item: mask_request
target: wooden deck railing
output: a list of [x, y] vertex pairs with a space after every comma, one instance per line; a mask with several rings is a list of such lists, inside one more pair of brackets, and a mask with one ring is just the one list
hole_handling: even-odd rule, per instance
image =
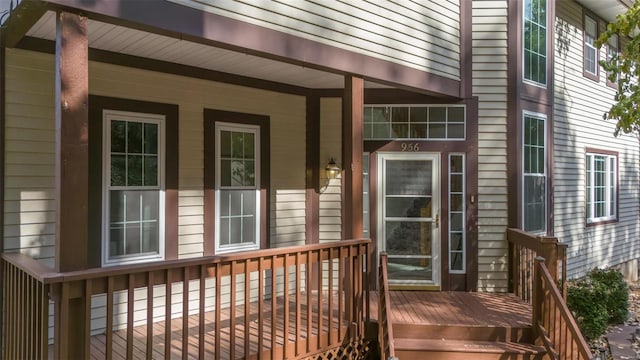
[[[57, 273], [22, 254], [2, 254], [5, 323], [2, 330], [3, 358], [79, 359], [97, 356], [109, 359], [117, 352], [125, 358], [144, 357], [149, 359], [163, 353], [165, 358], [180, 356], [184, 359], [191, 357], [235, 358], [254, 356], [258, 358], [291, 358], [326, 351], [365, 335], [365, 323], [369, 321], [368, 283], [366, 273], [368, 268], [369, 240], [351, 240], [325, 244], [254, 251], [228, 255], [125, 266], [91, 269], [84, 271]], [[92, 324], [97, 322], [96, 313], [102, 313], [104, 338], [98, 355], [92, 339]], [[49, 347], [49, 315], [54, 318], [53, 352]], [[114, 346], [117, 330], [126, 333], [122, 344]], [[50, 300], [55, 305], [53, 313], [49, 311]]]
[[381, 360], [389, 360], [395, 358], [394, 341], [392, 325], [389, 317], [391, 313], [387, 271], [388, 261], [387, 253], [384, 252], [380, 254], [380, 261], [378, 283], [378, 310], [379, 340], [381, 356]]
[[566, 359], [585, 360], [593, 357], [576, 323], [566, 305], [566, 264], [567, 246], [558, 242], [557, 238], [533, 235], [517, 229], [507, 229], [510, 255], [510, 282], [514, 293], [532, 305], [532, 326], [535, 334], [545, 347], [550, 359]]
[[533, 276], [535, 264], [535, 258], [538, 256], [545, 258], [546, 265], [554, 279], [560, 284], [563, 296], [566, 300], [566, 244], [559, 243], [557, 237], [537, 236], [518, 229], [507, 229], [507, 238], [509, 245], [510, 286], [513, 292], [525, 301], [531, 303], [533, 292]]
[[545, 347], [549, 358], [567, 360], [586, 360], [594, 358], [576, 323], [567, 306], [564, 298], [557, 286], [555, 280], [546, 265], [544, 257], [536, 257], [535, 261], [533, 301], [533, 326], [535, 331]]

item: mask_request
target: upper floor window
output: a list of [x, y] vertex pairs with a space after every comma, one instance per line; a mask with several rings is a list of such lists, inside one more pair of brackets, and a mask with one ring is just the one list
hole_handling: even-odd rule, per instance
[[547, 65], [547, 25], [546, 0], [525, 0], [524, 3], [523, 60], [523, 74], [524, 80], [545, 86], [547, 81], [547, 75], [546, 71]]
[[103, 264], [123, 263], [144, 260], [163, 259], [164, 248], [164, 116], [117, 111], [104, 111], [104, 186], [103, 191], [104, 207]]
[[598, 37], [598, 21], [586, 14], [584, 16], [584, 76], [596, 81], [598, 81], [598, 69], [599, 55], [598, 50], [595, 45], [595, 42]]
[[587, 223], [591, 224], [600, 222], [616, 220], [617, 216], [617, 154], [613, 153], [600, 153], [588, 150], [586, 154], [586, 188], [587, 194], [586, 203]]
[[525, 112], [523, 119], [523, 175], [522, 198], [523, 207], [522, 211], [523, 219], [523, 230], [535, 233], [546, 233], [546, 199], [547, 195], [546, 186], [546, 145], [545, 116], [541, 114], [537, 114]]
[[[607, 62], [611, 62], [618, 54], [619, 44], [619, 40], [618, 35], [614, 34], [608, 39], [607, 46]], [[617, 78], [612, 81], [610, 80], [611, 73], [607, 73], [607, 85], [613, 87], [617, 87]]]
[[365, 106], [364, 111], [364, 139], [369, 140], [379, 139], [384, 140], [392, 139], [443, 140], [448, 139], [465, 140], [465, 107], [461, 105], [431, 105], [409, 106], [378, 106]]

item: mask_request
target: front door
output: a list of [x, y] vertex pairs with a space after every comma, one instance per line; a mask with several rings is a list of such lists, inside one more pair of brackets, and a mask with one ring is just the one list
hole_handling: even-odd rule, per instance
[[437, 153], [395, 153], [378, 153], [378, 182], [379, 186], [378, 197], [378, 212], [379, 216], [378, 227], [378, 248], [388, 253], [388, 275], [390, 284], [399, 287], [407, 286], [440, 288], [440, 262], [439, 255], [440, 233], [439, 229], [440, 207], [439, 160], [441, 156]]

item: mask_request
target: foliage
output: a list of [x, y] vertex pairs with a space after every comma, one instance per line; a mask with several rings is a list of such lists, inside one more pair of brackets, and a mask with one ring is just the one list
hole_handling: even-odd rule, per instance
[[605, 120], [610, 119], [617, 120], [616, 129], [614, 133], [616, 137], [622, 132], [626, 134], [633, 133], [640, 135], [640, 37], [634, 35], [640, 30], [640, 1], [635, 1], [626, 13], [617, 16], [616, 21], [608, 25], [606, 31], [597, 39], [596, 44], [598, 48], [607, 43], [612, 36], [617, 35], [622, 45], [618, 55], [612, 57], [610, 61], [604, 60], [599, 62], [607, 73], [610, 82], [617, 83], [618, 88], [615, 98], [616, 102], [612, 106], [604, 115]]
[[604, 333], [608, 324], [620, 323], [626, 319], [629, 305], [628, 299], [629, 295], [628, 287], [621, 274], [617, 270], [611, 269], [602, 270], [594, 269], [585, 278], [574, 281], [568, 283], [567, 292], [567, 305], [572, 312], [584, 336], [589, 340], [595, 340]]

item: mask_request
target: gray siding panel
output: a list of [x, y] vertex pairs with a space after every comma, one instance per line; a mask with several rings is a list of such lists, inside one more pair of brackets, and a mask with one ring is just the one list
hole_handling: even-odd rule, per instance
[[181, 4], [253, 24], [382, 59], [458, 80], [460, 76], [460, 22], [459, 18], [460, 6], [458, 1], [416, 1], [404, 0], [395, 2], [361, 1], [332, 1], [326, 2], [289, 0], [269, 1], [211, 0], [168, 0]]
[[[638, 219], [639, 183], [638, 165], [640, 160], [638, 139], [630, 136], [613, 137], [614, 122], [602, 120], [602, 114], [610, 108], [615, 93], [614, 89], [607, 87], [604, 73], [601, 68], [598, 83], [582, 76], [582, 7], [573, 1], [562, 1], [557, 3], [556, 48], [555, 68], [554, 155], [554, 204], [555, 234], [560, 240], [569, 244], [568, 273], [570, 277], [577, 277], [596, 267], [611, 266], [640, 257], [640, 245], [637, 240], [639, 233]], [[586, 192], [585, 153], [587, 147], [618, 152], [619, 214], [617, 223], [586, 227]], [[599, 52], [601, 60], [605, 55], [604, 49]]]

